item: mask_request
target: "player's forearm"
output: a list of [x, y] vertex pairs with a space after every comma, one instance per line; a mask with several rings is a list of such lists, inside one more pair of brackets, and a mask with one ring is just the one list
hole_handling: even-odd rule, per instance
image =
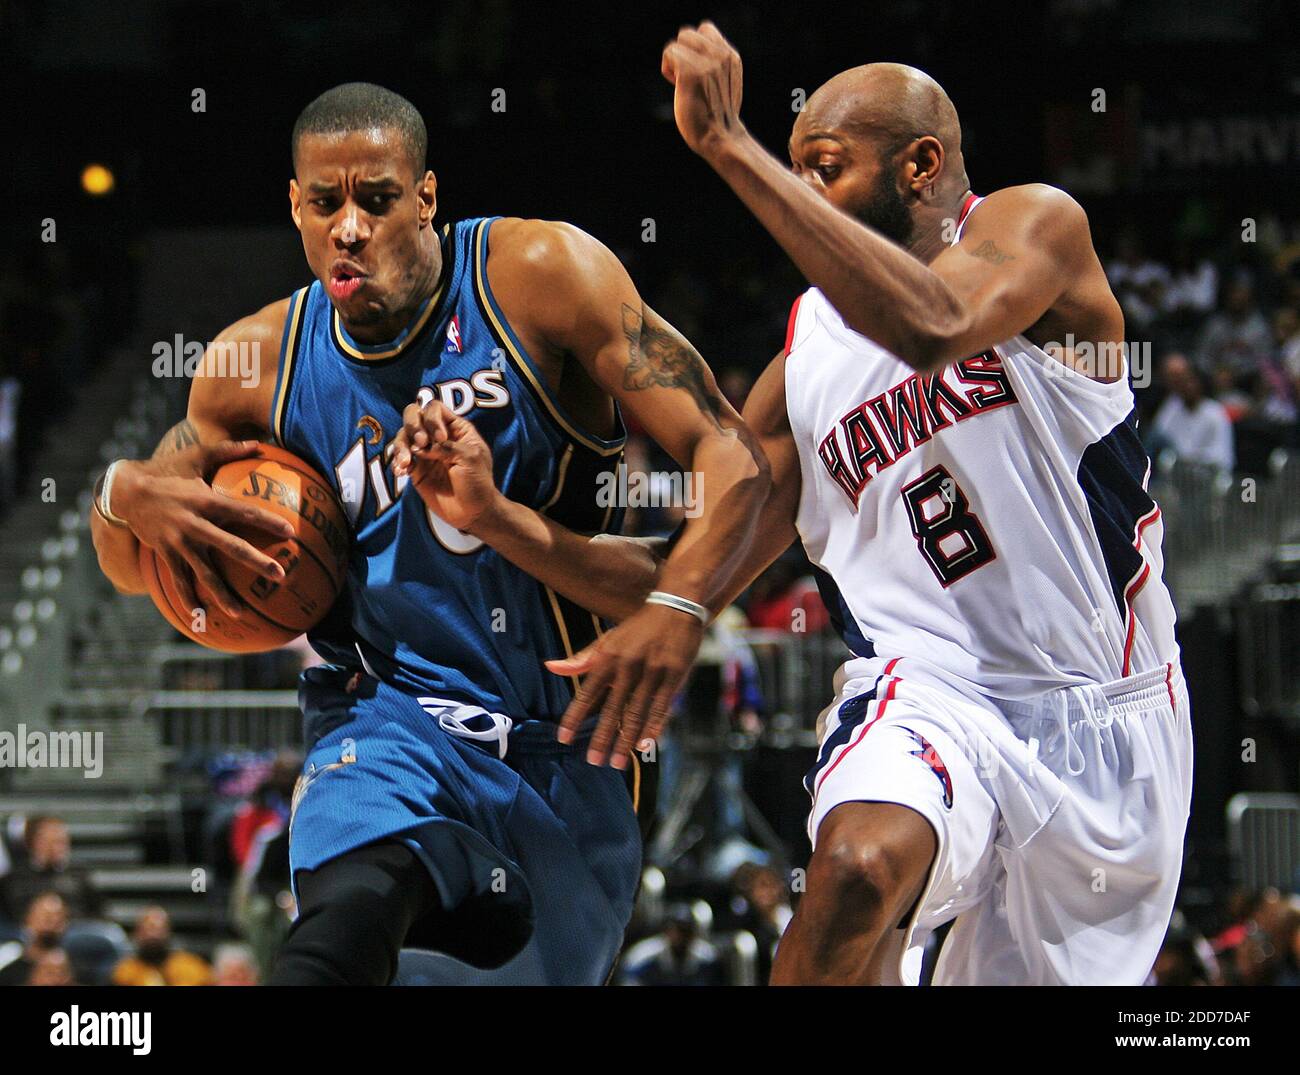
[[129, 594], [141, 594], [147, 592], [147, 588], [139, 572], [138, 564], [139, 542], [128, 528], [115, 526], [106, 521], [92, 505], [89, 510], [92, 540], [101, 570], [119, 592]]
[[558, 593], [603, 618], [616, 621], [626, 618], [642, 606], [653, 586], [662, 560], [654, 554], [652, 542], [606, 534], [582, 535], [526, 506], [499, 495], [493, 506], [469, 530], [505, 558]]
[[717, 143], [705, 157], [788, 254], [809, 281], [820, 289], [851, 328], [883, 345], [911, 365], [921, 369], [935, 368], [946, 358], [946, 342], [966, 332], [970, 318], [961, 301], [938, 275], [915, 257], [828, 202], [787, 169], [745, 131]]
[[744, 561], [755, 534], [755, 525], [770, 488], [770, 469], [766, 458], [745, 430], [726, 429], [704, 438], [696, 445], [690, 468], [700, 481], [694, 492], [699, 514], [690, 518], [658, 576], [655, 588], [712, 608]]

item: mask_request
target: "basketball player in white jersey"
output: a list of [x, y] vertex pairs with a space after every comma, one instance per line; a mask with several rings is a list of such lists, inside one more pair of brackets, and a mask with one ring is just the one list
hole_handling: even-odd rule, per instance
[[[711, 23], [680, 33], [662, 57], [682, 135], [726, 180], [815, 285], [794, 304], [785, 347], [754, 386], [743, 415], [770, 460], [773, 484], [750, 554], [712, 609], [716, 614], [793, 541], [801, 538], [853, 657], [836, 675], [834, 702], [821, 714], [819, 755], [809, 775], [811, 856], [803, 898], [775, 957], [774, 983], [917, 983], [926, 936], [955, 918], [934, 970], [936, 984], [1140, 984], [1154, 962], [1176, 895], [1192, 781], [1189, 710], [1162, 572], [1160, 512], [1145, 490], [1149, 465], [1137, 441], [1124, 359], [1122, 315], [1098, 263], [1083, 210], [1062, 191], [1031, 184], [976, 198], [965, 175], [957, 113], [939, 85], [916, 69], [879, 63], [842, 73], [813, 94], [794, 126], [788, 171], [749, 137], [739, 120], [740, 58]], [[492, 488], [490, 455], [470, 423], [436, 404], [409, 407], [395, 459], [434, 475], [418, 487], [431, 507], [575, 601], [634, 608], [655, 583], [654, 554], [607, 534], [583, 544], [584, 584], [575, 585], [547, 526]], [[582, 675], [604, 640], [550, 670]], [[600, 706], [604, 692], [587, 679], [575, 705], [580, 716]], [[652, 738], [663, 724], [633, 712], [633, 725]], [[601, 723], [620, 719], [622, 706], [605, 701]]]
[[957, 113], [939, 84], [915, 68], [877, 63], [839, 74], [810, 97], [793, 128], [788, 170], [749, 136], [740, 120], [741, 59], [711, 23], [683, 30], [662, 56], [682, 137], [719, 173], [815, 285], [794, 304], [785, 348], [755, 386], [744, 415], [773, 464], [773, 492], [742, 583], [797, 535], [817, 569], [827, 602], [855, 656], [836, 674], [836, 701], [822, 714], [819, 757], [808, 777], [813, 847], [805, 895], [776, 955], [774, 983], [917, 982], [925, 936], [953, 918], [933, 980], [954, 983], [1142, 983], [1156, 957], [1176, 896], [1192, 782], [1189, 709], [1162, 570], [1160, 512], [1145, 490], [1150, 466], [1138, 442], [1123, 352], [1123, 320], [1093, 248], [1085, 212], [1063, 191], [1032, 184], [975, 197], [965, 174]]

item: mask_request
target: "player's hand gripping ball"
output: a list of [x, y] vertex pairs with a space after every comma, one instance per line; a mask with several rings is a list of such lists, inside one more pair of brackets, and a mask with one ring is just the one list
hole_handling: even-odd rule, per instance
[[285, 574], [276, 581], [221, 553], [212, 554], [216, 567], [245, 606], [239, 619], [224, 613], [205, 586], [197, 583], [203, 609], [186, 609], [167, 564], [142, 542], [139, 553], [140, 572], [157, 607], [175, 628], [198, 643], [224, 652], [260, 652], [278, 648], [318, 624], [342, 590], [346, 576], [350, 531], [345, 510], [324, 478], [301, 459], [277, 446], [262, 444], [254, 456], [224, 464], [211, 476], [212, 489], [287, 519], [294, 531], [288, 538], [276, 538], [256, 530], [233, 531], [279, 563]]

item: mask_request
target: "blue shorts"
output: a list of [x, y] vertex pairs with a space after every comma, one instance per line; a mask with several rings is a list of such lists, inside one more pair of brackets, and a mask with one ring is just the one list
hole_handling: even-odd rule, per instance
[[[456, 981], [459, 965], [465, 980], [483, 980], [483, 970], [502, 969], [492, 980], [520, 984], [601, 984], [614, 964], [633, 908], [641, 867], [642, 843], [633, 802], [622, 772], [585, 763], [586, 737], [567, 747], [556, 742], [552, 721], [514, 720], [406, 694], [370, 676], [334, 666], [319, 666], [304, 672], [299, 690], [309, 751], [294, 794], [290, 828], [291, 871], [315, 869], [347, 851], [390, 837], [412, 848], [430, 872], [446, 912], [440, 919], [436, 955], [422, 963], [404, 952], [399, 980]], [[437, 964], [437, 972], [421, 973], [418, 968]]]

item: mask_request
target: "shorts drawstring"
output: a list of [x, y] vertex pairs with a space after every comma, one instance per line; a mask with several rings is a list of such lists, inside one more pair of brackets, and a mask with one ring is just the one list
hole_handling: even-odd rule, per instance
[[[428, 714], [437, 718], [439, 726], [449, 733], [465, 739], [482, 742], [496, 741], [499, 759], [505, 759], [508, 750], [509, 736], [514, 724], [511, 718], [503, 714], [485, 711], [480, 707], [453, 703], [433, 697], [422, 697], [416, 700]], [[491, 726], [486, 728], [475, 728], [470, 726], [470, 721], [480, 722], [487, 719]]]

